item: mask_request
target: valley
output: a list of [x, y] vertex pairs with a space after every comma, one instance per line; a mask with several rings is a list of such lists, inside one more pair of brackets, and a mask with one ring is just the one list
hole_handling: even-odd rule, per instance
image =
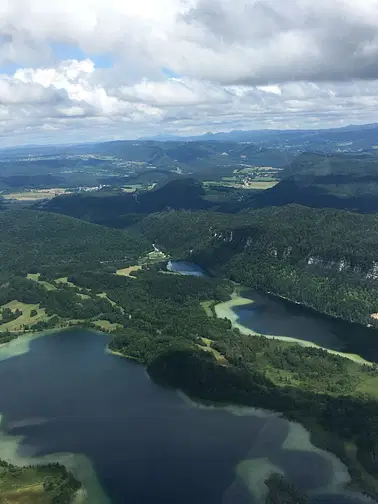
[[378, 504], [378, 0], [136, 0], [0, 0], [0, 504]]
[[[73, 485], [84, 504], [121, 503], [124, 495], [140, 494], [140, 474], [132, 461], [142, 452], [141, 467], [156, 471], [151, 452], [161, 459], [162, 441], [170, 454], [159, 477], [183, 463], [174, 447], [181, 446], [178, 439], [171, 440], [164, 429], [171, 421], [183, 428], [195, 413], [183, 403], [202, 411], [215, 411], [211, 420], [200, 420], [192, 434], [183, 432], [190, 442], [199, 428], [205, 436], [194, 446], [210, 459], [221, 444], [214, 432], [216, 421], [227, 433], [227, 451], [243, 446], [227, 464], [223, 452], [218, 454], [219, 467], [209, 474], [200, 463], [188, 504], [194, 500], [218, 503], [220, 497], [248, 504], [264, 504], [269, 499], [298, 499], [315, 504], [336, 496], [343, 502], [359, 503], [378, 498], [377, 440], [378, 340], [377, 234], [378, 222], [372, 206], [366, 214], [361, 207], [350, 206], [354, 179], [360, 177], [365, 191], [375, 187], [358, 172], [362, 168], [374, 178], [375, 159], [360, 163], [355, 155], [336, 191], [333, 185], [344, 159], [340, 154], [330, 155], [327, 162], [320, 156], [300, 154], [289, 166], [262, 157], [273, 152], [244, 145], [182, 144], [143, 145], [144, 154], [155, 157], [156, 170], [143, 160], [125, 161], [81, 156], [74, 175], [87, 170], [85, 163], [118, 163], [113, 183], [96, 178], [93, 184], [105, 184], [93, 191], [81, 191], [63, 181], [58, 195], [35, 202], [5, 202], [0, 213], [0, 375], [14, 384], [16, 394], [42, 394], [35, 410], [0, 399], [0, 413], [4, 415], [4, 443], [15, 443], [6, 462], [18, 466], [67, 461], [58, 454], [68, 452]], [[329, 209], [322, 198], [291, 205], [290, 179], [305, 191], [316, 191], [320, 183], [344, 198], [346, 210], [331, 200]], [[24, 483], [18, 468], [15, 504], [35, 490], [37, 504], [53, 504], [44, 484], [33, 468]], [[143, 399], [143, 393], [158, 409], [169, 398], [169, 412], [154, 426], [155, 439], [140, 427], [158, 414]], [[152, 489], [165, 500], [183, 498], [179, 483], [170, 497], [149, 475]], [[21, 192], [45, 190], [30, 187], [34, 181], [46, 185], [45, 175], [39, 180], [14, 179]], [[127, 483], [120, 474], [119, 461], [131, 447]], [[114, 438], [107, 436], [98, 453], [93, 448], [93, 436], [114, 430]], [[35, 373], [36, 389], [28, 389], [23, 373], [41, 367], [41, 374]], [[72, 389], [80, 380], [87, 387], [83, 393], [94, 400], [81, 405], [81, 393]], [[122, 382], [140, 373], [147, 384], [133, 387]], [[175, 470], [175, 481], [189, 484], [183, 470]], [[67, 443], [67, 433], [75, 425], [74, 443]], [[72, 504], [72, 492], [64, 496], [59, 504]], [[117, 420], [117, 410], [130, 404], [121, 419]], [[105, 401], [98, 381], [111, 393]], [[90, 418], [99, 419], [99, 409], [105, 413], [96, 427]], [[243, 435], [253, 438], [253, 447], [242, 441]], [[54, 410], [44, 406], [55, 395]], [[167, 156], [180, 164], [168, 167]], [[187, 399], [177, 402], [176, 389]], [[300, 472], [305, 459], [309, 473]], [[50, 191], [60, 187], [53, 178]], [[84, 424], [89, 435], [81, 441]], [[52, 390], [44, 373], [51, 374]], [[276, 444], [275, 432], [284, 432]], [[331, 170], [330, 179], [324, 180], [326, 170]], [[76, 369], [76, 375], [68, 375], [67, 369]], [[11, 471], [4, 480], [11, 485]], [[123, 143], [106, 147], [124, 148]], [[259, 418], [269, 419], [261, 427]], [[67, 403], [72, 405], [66, 420]], [[280, 190], [289, 200], [280, 199]], [[24, 436], [19, 445], [14, 438]]]

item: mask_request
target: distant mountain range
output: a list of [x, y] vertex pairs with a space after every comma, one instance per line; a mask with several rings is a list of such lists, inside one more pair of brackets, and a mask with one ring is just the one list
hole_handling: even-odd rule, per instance
[[169, 141], [218, 141], [241, 142], [261, 142], [271, 144], [284, 145], [285, 143], [289, 146], [306, 142], [309, 144], [320, 144], [330, 142], [361, 142], [363, 148], [367, 148], [378, 143], [378, 124], [374, 123], [373, 124], [357, 125], [350, 125], [340, 128], [319, 129], [277, 130], [234, 130], [229, 132], [207, 133], [203, 135], [182, 137], [177, 135], [161, 134], [156, 136], [140, 138], [139, 141], [158, 141], [162, 142]]
[[[183, 137], [164, 133], [156, 136], [144, 137], [137, 140], [124, 140], [66, 145], [24, 146], [17, 148], [0, 149], [0, 158], [10, 161], [19, 157], [52, 155], [57, 156], [87, 155], [89, 154], [115, 156], [127, 160], [146, 162], [163, 168], [173, 164], [175, 168], [183, 163], [187, 165], [183, 169], [190, 167], [191, 172], [198, 164], [202, 170], [212, 155], [218, 156], [225, 152], [238, 154], [243, 144], [253, 144], [256, 149], [272, 149], [277, 151], [268, 153], [264, 162], [278, 166], [286, 165], [292, 160], [287, 158], [305, 152], [334, 153], [343, 153], [369, 152], [376, 157], [378, 153], [378, 123], [361, 125], [349, 125], [343, 128], [283, 130], [234, 130], [229, 132], [207, 133], [203, 135]], [[274, 163], [278, 151], [285, 159], [285, 164], [281, 161]], [[212, 159], [209, 164], [223, 164], [216, 160]], [[251, 163], [263, 161], [250, 159]]]

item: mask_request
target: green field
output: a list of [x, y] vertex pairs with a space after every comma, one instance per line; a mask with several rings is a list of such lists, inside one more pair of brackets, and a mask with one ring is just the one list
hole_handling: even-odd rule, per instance
[[71, 287], [75, 287], [76, 286], [72, 283], [68, 281], [68, 277], [60, 277], [55, 280], [56, 283], [61, 284], [67, 284], [71, 286]]
[[46, 466], [23, 467], [9, 466], [0, 466], [0, 504], [51, 504], [58, 503], [67, 504], [73, 501], [75, 494], [75, 487], [79, 486], [74, 480], [70, 480], [71, 476], [66, 476], [66, 472], [62, 467]]
[[204, 182], [205, 187], [227, 187], [237, 189], [244, 189], [263, 190], [271, 188], [278, 183], [280, 170], [276, 168], [267, 166], [247, 166], [242, 168], [237, 168], [233, 170], [233, 174], [228, 176], [224, 176], [219, 180], [209, 180]]
[[135, 266], [131, 266], [117, 270], [116, 273], [117, 275], [122, 276], [126, 276], [130, 278], [134, 278], [136, 277], [132, 274], [142, 269], [140, 265], [133, 265]]
[[[11, 309], [13, 311], [20, 310], [23, 314], [16, 319], [3, 324], [0, 323], [0, 332], [7, 331], [14, 332], [18, 332], [22, 330], [24, 325], [28, 325], [31, 326], [39, 322], [48, 321], [50, 317], [48, 317], [46, 313], [44, 308], [40, 308], [39, 304], [27, 304], [14, 300], [2, 306], [1, 305], [0, 309], [7, 308]], [[31, 315], [31, 311], [34, 310], [38, 313], [33, 317]]]
[[[0, 306], [0, 310], [5, 309], [10, 309], [14, 314], [17, 309], [23, 313], [15, 319], [2, 323], [0, 314], [0, 334], [15, 333], [21, 333], [27, 330], [33, 330], [34, 326], [39, 323], [50, 323], [49, 329], [56, 328], [60, 328], [76, 326], [92, 320], [90, 319], [56, 316], [56, 313], [52, 313], [48, 316], [45, 309], [38, 304], [29, 304], [21, 302], [17, 300], [12, 301]], [[37, 283], [48, 292], [70, 292], [79, 299], [76, 303], [84, 302], [98, 297], [106, 300], [113, 306], [119, 308], [122, 314], [124, 310], [108, 297], [107, 292], [98, 293], [94, 293], [89, 289], [84, 289], [69, 281], [67, 277], [61, 277], [49, 282], [39, 280], [39, 274], [28, 274], [27, 279]], [[103, 319], [97, 319], [94, 317], [92, 321], [96, 327], [107, 332], [116, 330], [121, 325], [112, 323]], [[132, 278], [131, 273], [140, 269], [139, 265], [121, 270], [121, 275]], [[36, 312], [33, 317], [31, 311]], [[39, 327], [38, 330], [44, 330]]]
[[211, 308], [214, 305], [215, 301], [213, 300], [209, 300], [207, 301], [203, 301], [200, 303], [201, 305], [204, 309], [206, 313], [209, 317], [213, 317], [214, 315], [214, 314]]
[[28, 280], [32, 280], [37, 282], [48, 290], [56, 290], [56, 287], [52, 284], [48, 282], [40, 280], [40, 275], [39, 273], [35, 274], [30, 274], [30, 272], [27, 276]]
[[44, 478], [36, 473], [33, 469], [23, 470], [20, 476], [3, 477], [4, 471], [0, 470], [0, 504], [51, 504], [51, 500], [48, 494], [44, 491], [43, 484]]
[[221, 181], [206, 181], [203, 183], [206, 188], [217, 187], [227, 187], [237, 189], [250, 190], [263, 190], [268, 189], [275, 186], [278, 182], [278, 180], [268, 178], [260, 179], [253, 179], [244, 183], [243, 180], [237, 177], [223, 177]]
[[207, 352], [211, 353], [219, 364], [228, 366], [229, 364], [223, 355], [215, 349], [212, 346], [213, 341], [210, 339], [202, 337], [202, 339], [201, 337], [202, 343], [198, 344], [198, 348]]
[[100, 320], [102, 319], [94, 321], [94, 325], [97, 327], [101, 330], [105, 331], [106, 332], [110, 332], [114, 331], [119, 328], [122, 327], [120, 324], [112, 323], [106, 320]]
[[3, 194], [2, 195], [5, 199], [21, 201], [35, 201], [47, 199], [51, 199], [57, 196], [64, 194], [69, 194], [69, 191], [59, 188], [51, 188], [53, 189], [28, 190]]

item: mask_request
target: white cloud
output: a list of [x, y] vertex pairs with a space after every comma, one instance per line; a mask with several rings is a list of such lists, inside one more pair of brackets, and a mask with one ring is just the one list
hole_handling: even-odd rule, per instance
[[185, 77], [153, 81], [145, 79], [132, 85], [124, 85], [120, 82], [113, 82], [104, 70], [96, 70], [92, 60], [75, 61], [62, 61], [56, 68], [18, 69], [13, 75], [0, 75], [0, 132], [4, 143], [26, 142], [99, 140], [117, 138], [128, 138], [165, 131], [191, 134], [240, 128], [288, 128], [344, 125], [348, 122], [365, 122], [378, 120], [378, 81], [355, 81], [340, 83], [287, 82], [279, 85], [253, 86], [223, 85]]
[[225, 89], [219, 86], [214, 85], [209, 82], [202, 82], [187, 78], [173, 78], [163, 81], [150, 81], [145, 79], [141, 82], [130, 86], [121, 87], [119, 91], [114, 91], [124, 99], [131, 101], [138, 101], [164, 107], [191, 105], [196, 105], [208, 103], [227, 103], [230, 99], [230, 93]]
[[[0, 74], [0, 144], [19, 139], [23, 142], [49, 138], [59, 141], [111, 137], [127, 138], [166, 130], [197, 133], [235, 128], [335, 126], [351, 122], [378, 122], [378, 0], [205, 0], [30, 0], [0, 0], [0, 66], [16, 65], [19, 69], [9, 74]], [[84, 56], [62, 61], [54, 50], [54, 43]], [[95, 68], [96, 56], [107, 55], [113, 63], [112, 68]], [[167, 67], [175, 77], [165, 78], [162, 72]]]
[[277, 95], [281, 95], [283, 93], [278, 85], [267, 85], [265, 86], [257, 86], [257, 90], [258, 89], [267, 93], [272, 93]]
[[152, 72], [167, 65], [182, 74], [198, 78], [233, 83], [249, 82], [262, 85], [289, 80], [309, 80], [348, 79], [352, 77], [378, 77], [377, 57], [378, 53], [378, 0], [316, 0], [199, 0], [79, 0], [0, 0], [0, 31], [2, 35], [1, 60], [29, 65], [31, 60], [48, 61], [52, 56], [48, 44], [52, 42], [67, 43], [80, 47], [84, 52], [109, 53], [125, 62], [142, 64], [141, 72]]
[[50, 104], [52, 105], [64, 102], [67, 97], [64, 92], [60, 92], [59, 90], [50, 88], [46, 89], [42, 86], [36, 83], [27, 84], [8, 77], [9, 76], [3, 76], [0, 80], [0, 104], [4, 106], [17, 105], [40, 104]]

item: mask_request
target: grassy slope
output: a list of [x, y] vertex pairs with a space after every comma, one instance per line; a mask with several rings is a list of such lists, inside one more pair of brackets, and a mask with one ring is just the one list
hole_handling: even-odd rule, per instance
[[141, 269], [141, 266], [139, 265], [133, 265], [135, 266], [131, 266], [117, 270], [116, 273], [117, 275], [122, 276], [126, 276], [132, 278], [134, 277], [134, 273]]
[[29, 279], [37, 282], [48, 290], [56, 290], [56, 287], [52, 284], [48, 282], [40, 280], [40, 275], [39, 273], [33, 274], [29, 273], [28, 275], [27, 273], [27, 278]]
[[[14, 300], [0, 307], [1, 308], [10, 308], [13, 312], [18, 309], [18, 310], [22, 311], [22, 315], [16, 319], [3, 324], [0, 323], [0, 332], [5, 331], [16, 332], [22, 330], [23, 325], [32, 325], [42, 321], [47, 321], [51, 317], [48, 317], [46, 313], [44, 308], [42, 308], [37, 304], [28, 304], [24, 303]], [[37, 314], [33, 317], [31, 315], [31, 310], [36, 310]]]
[[[29, 326], [29, 330], [33, 330], [33, 326], [40, 322], [48, 322], [55, 314], [48, 316], [45, 309], [38, 304], [25, 303], [15, 300], [0, 306], [0, 310], [7, 307], [13, 311], [19, 310], [23, 313], [16, 319], [0, 325], [0, 335], [7, 331], [16, 334], [24, 331], [24, 325]], [[27, 279], [34, 281], [47, 291], [72, 291], [72, 295], [76, 295], [83, 300], [97, 297], [105, 299], [113, 306], [118, 307], [123, 313], [123, 308], [119, 306], [109, 298], [106, 292], [96, 294], [89, 289], [84, 291], [90, 294], [81, 293], [82, 288], [69, 281], [67, 277], [62, 277], [58, 278], [52, 283], [39, 280], [39, 273], [35, 274], [26, 274]], [[74, 325], [80, 325], [86, 322], [93, 322], [96, 327], [107, 332], [111, 332], [122, 326], [119, 324], [111, 323], [107, 320], [95, 317], [93, 319], [79, 320], [71, 318], [58, 318], [54, 327], [59, 328]], [[139, 265], [135, 267], [127, 268], [122, 269], [122, 276], [133, 278], [130, 274], [129, 270], [135, 271], [139, 269]], [[33, 317], [31, 315], [32, 309], [38, 313]], [[126, 270], [129, 274], [124, 273]], [[97, 316], [101, 316], [100, 312]]]
[[31, 468], [29, 469], [24, 469], [14, 475], [3, 469], [0, 470], [0, 504], [50, 504], [51, 500], [49, 496], [43, 489], [43, 482], [46, 475], [40, 474]]
[[54, 504], [54, 502], [58, 502], [62, 504], [67, 504], [71, 503], [75, 493], [73, 488], [67, 493], [65, 498], [61, 493], [60, 500], [57, 500], [57, 495], [45, 489], [44, 484], [47, 479], [55, 484], [59, 484], [59, 479], [65, 474], [65, 470], [62, 466], [53, 468], [47, 466], [21, 467], [12, 467], [0, 467], [0, 504]]

